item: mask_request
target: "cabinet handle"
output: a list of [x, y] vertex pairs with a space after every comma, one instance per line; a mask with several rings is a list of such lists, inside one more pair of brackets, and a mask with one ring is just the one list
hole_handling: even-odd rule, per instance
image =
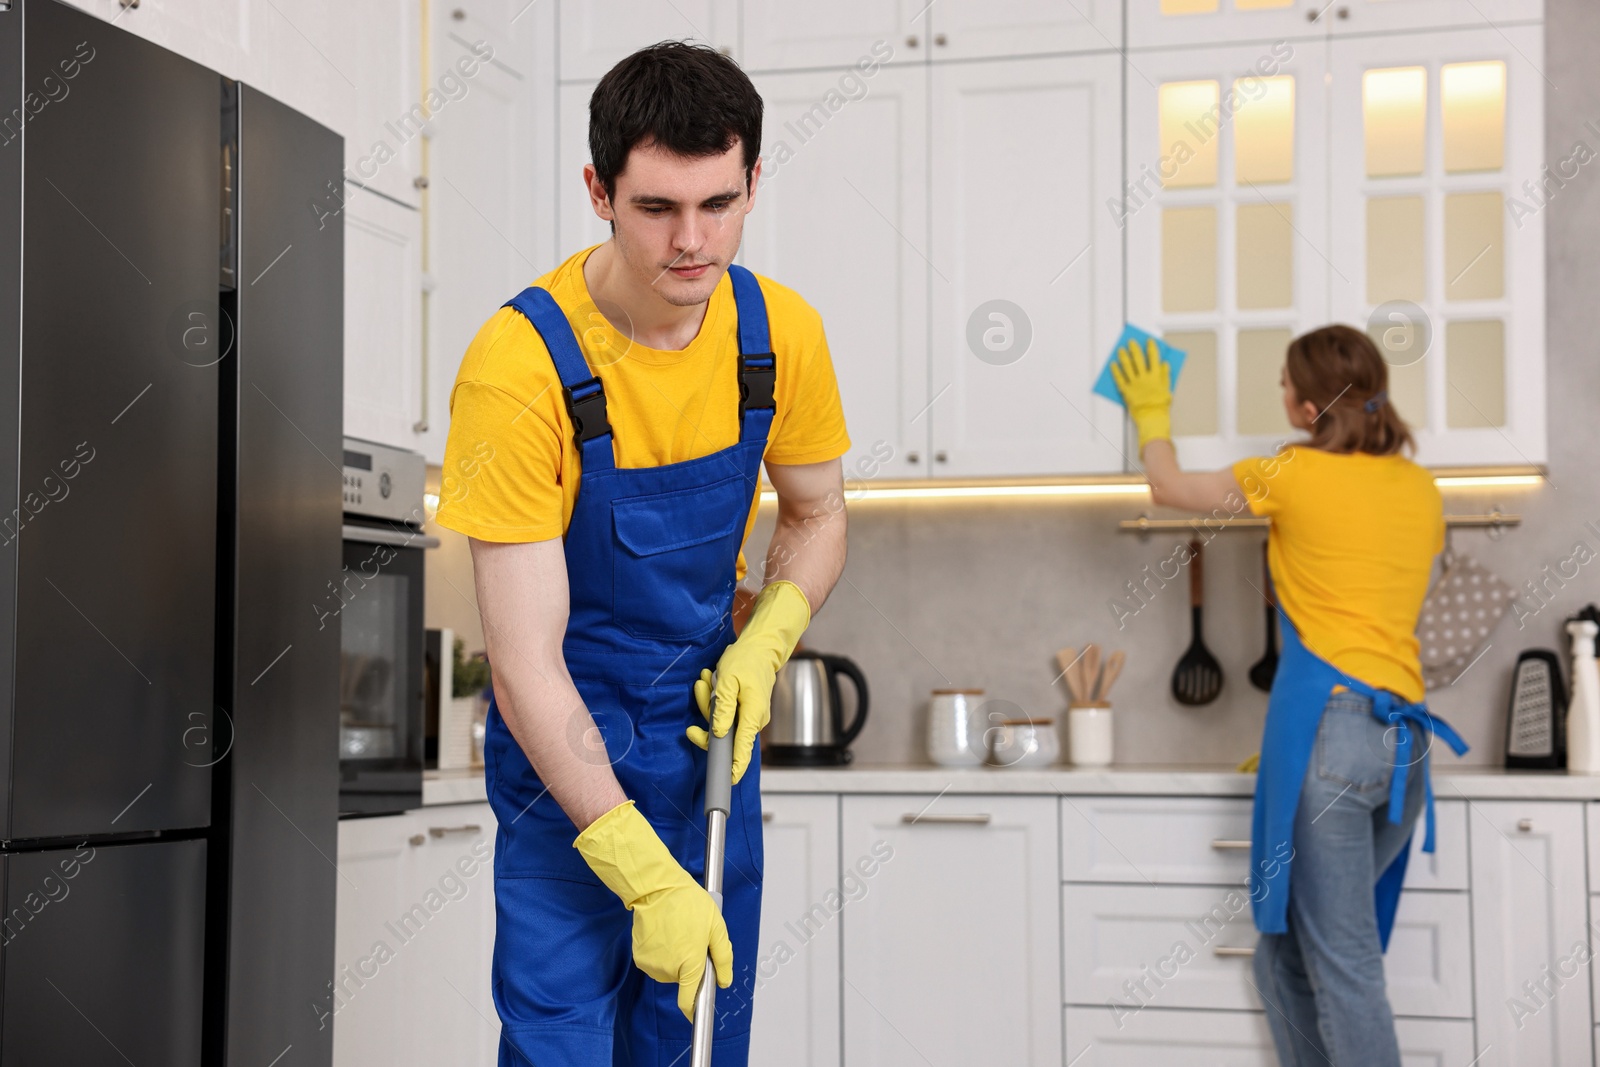
[[1218, 957], [1235, 957], [1244, 958], [1253, 957], [1257, 949], [1253, 947], [1216, 946], [1213, 954]]
[[991, 822], [992, 816], [987, 813], [963, 814], [929, 814], [905, 813], [902, 817], [902, 824], [941, 824], [986, 825]]
[[467, 824], [456, 827], [430, 827], [428, 833], [435, 838], [442, 838], [448, 834], [477, 833], [481, 832], [481, 826], [477, 824]]
[[935, 35], [934, 40], [935, 45], [942, 47], [947, 45], [947, 36], [943, 33], [939, 33]]
[[910, 48], [917, 48], [919, 44], [919, 38], [915, 35], [909, 35], [906, 39], [906, 45]]
[[1337, 11], [1337, 17], [1341, 20], [1348, 20], [1350, 16], [1350, 9], [1347, 7], [1340, 7]]
[[1320, 10], [1315, 8], [1307, 10], [1307, 17], [1308, 21], [1313, 23], [1317, 22], [1320, 16]]
[[771, 811], [762, 811], [762, 819], [763, 823], [767, 823], [773, 821], [775, 813]]
[[1250, 850], [1252, 842], [1249, 840], [1233, 839], [1214, 839], [1211, 843], [1211, 847], [1215, 850]]
[[944, 450], [938, 450], [935, 454], [935, 462], [944, 463], [948, 462], [948, 453]]
[[906, 461], [909, 463], [915, 464], [920, 462], [920, 453], [914, 450], [912, 451], [908, 451], [906, 455]]
[[1517, 827], [1518, 831], [1524, 833], [1528, 833], [1532, 832], [1534, 828], [1532, 819], [1528, 818], [1523, 818], [1518, 820]]
[[409, 844], [414, 847], [423, 845], [426, 841], [426, 835], [420, 834], [414, 834], [409, 837]]

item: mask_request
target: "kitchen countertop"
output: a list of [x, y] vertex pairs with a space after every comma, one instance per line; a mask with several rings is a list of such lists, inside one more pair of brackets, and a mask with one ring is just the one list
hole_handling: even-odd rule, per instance
[[[843, 769], [762, 768], [763, 794], [856, 793], [1067, 795], [1160, 795], [1252, 797], [1256, 778], [1219, 765], [1129, 765], [1098, 769], [1059, 767], [1034, 769], [974, 768], [951, 769], [924, 765], [856, 765]], [[1582, 800], [1600, 800], [1600, 775], [1570, 775], [1564, 772], [1515, 772], [1487, 766], [1452, 766], [1442, 762], [1434, 772], [1436, 798]], [[470, 771], [425, 772], [424, 805], [481, 802], [487, 800], [482, 769]]]

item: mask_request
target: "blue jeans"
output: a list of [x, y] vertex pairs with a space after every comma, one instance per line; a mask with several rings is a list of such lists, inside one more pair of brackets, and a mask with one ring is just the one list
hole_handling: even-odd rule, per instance
[[1403, 820], [1398, 826], [1388, 820], [1389, 789], [1395, 765], [1390, 727], [1374, 717], [1370, 698], [1342, 691], [1331, 696], [1324, 710], [1296, 812], [1287, 933], [1260, 936], [1253, 967], [1281, 1064], [1290, 1067], [1400, 1067], [1401, 1061], [1388, 999], [1374, 900], [1375, 882], [1407, 844], [1424, 801], [1427, 739], [1417, 738], [1415, 762], [1408, 770]]

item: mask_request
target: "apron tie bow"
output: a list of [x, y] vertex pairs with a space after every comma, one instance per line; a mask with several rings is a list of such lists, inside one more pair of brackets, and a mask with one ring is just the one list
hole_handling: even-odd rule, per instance
[[[1403, 821], [1405, 795], [1411, 766], [1415, 761], [1412, 755], [1416, 740], [1413, 731], [1420, 731], [1425, 739], [1433, 735], [1443, 738], [1457, 756], [1464, 755], [1469, 747], [1448, 724], [1432, 716], [1423, 703], [1404, 703], [1388, 690], [1377, 690], [1372, 694], [1374, 716], [1389, 725], [1396, 732], [1394, 773], [1391, 780], [1388, 814], [1390, 823], [1398, 825]], [[1425, 767], [1425, 831], [1423, 851], [1431, 853], [1435, 851], [1435, 807], [1431, 776]], [[1427, 745], [1419, 758], [1427, 758]]]

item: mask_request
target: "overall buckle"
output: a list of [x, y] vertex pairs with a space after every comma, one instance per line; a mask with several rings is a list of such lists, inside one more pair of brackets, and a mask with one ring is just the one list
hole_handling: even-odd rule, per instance
[[574, 425], [575, 439], [580, 447], [587, 441], [611, 433], [611, 428], [607, 417], [606, 400], [602, 384], [598, 378], [592, 378], [573, 387], [562, 387], [568, 413]]
[[775, 382], [776, 378], [775, 359], [773, 352], [751, 356], [740, 355], [739, 371], [741, 404], [741, 414], [748, 409], [775, 409]]

